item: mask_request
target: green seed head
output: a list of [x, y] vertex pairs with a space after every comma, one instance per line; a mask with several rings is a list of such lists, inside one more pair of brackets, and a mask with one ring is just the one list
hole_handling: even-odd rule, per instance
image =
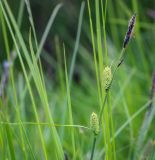
[[109, 66], [105, 67], [104, 71], [103, 72], [103, 86], [105, 90], [108, 90], [110, 86], [112, 79], [111, 67], [107, 67]]
[[95, 135], [98, 135], [99, 131], [99, 123], [97, 114], [93, 112], [91, 115], [90, 120], [90, 126], [93, 131]]

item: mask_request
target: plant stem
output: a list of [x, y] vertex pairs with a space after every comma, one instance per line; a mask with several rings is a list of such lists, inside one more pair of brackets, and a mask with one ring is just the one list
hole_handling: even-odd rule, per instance
[[[99, 126], [101, 126], [102, 117], [104, 110], [104, 108], [108, 98], [108, 94], [113, 82], [115, 75], [117, 71], [117, 70], [123, 62], [125, 57], [124, 52], [125, 54], [125, 48], [122, 48], [120, 56], [118, 59], [118, 62], [116, 63], [116, 67], [114, 68], [113, 75], [111, 82], [108, 89], [105, 91], [105, 95], [102, 107], [100, 112], [99, 119]], [[94, 137], [93, 145], [92, 149], [91, 156], [90, 160], [93, 160], [94, 151], [95, 149], [96, 140], [97, 138], [95, 134]]]
[[111, 87], [116, 73], [118, 69], [124, 60], [125, 57], [124, 52], [125, 54], [125, 49], [124, 47], [121, 51], [121, 53], [115, 68], [114, 67], [113, 76], [111, 82], [108, 89], [106, 91], [103, 103], [100, 113], [99, 120], [99, 125], [101, 125], [101, 122], [104, 109], [107, 99], [108, 95], [108, 93]]
[[101, 125], [102, 115], [103, 115], [104, 107], [106, 103], [108, 96], [108, 90], [107, 90], [105, 95], [102, 107], [100, 112], [99, 119], [99, 127]]
[[95, 148], [96, 140], [97, 138], [95, 134], [94, 136], [93, 144], [92, 148], [90, 160], [94, 160], [93, 159]]

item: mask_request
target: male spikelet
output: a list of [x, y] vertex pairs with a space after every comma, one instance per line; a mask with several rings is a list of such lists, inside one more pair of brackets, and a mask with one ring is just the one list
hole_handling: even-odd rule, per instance
[[130, 40], [132, 36], [134, 31], [134, 27], [136, 22], [136, 14], [134, 14], [131, 18], [128, 25], [128, 29], [125, 36], [123, 44], [123, 48], [127, 48], [126, 47]]
[[104, 71], [103, 72], [103, 86], [105, 90], [108, 90], [110, 86], [112, 79], [111, 67], [107, 67], [109, 66], [105, 67]]
[[93, 131], [95, 135], [98, 135], [99, 131], [99, 122], [97, 114], [93, 112], [91, 115], [90, 120], [90, 126]]

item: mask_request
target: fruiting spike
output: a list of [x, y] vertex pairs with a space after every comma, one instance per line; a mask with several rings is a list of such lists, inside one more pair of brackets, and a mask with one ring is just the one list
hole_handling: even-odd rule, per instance
[[98, 135], [99, 131], [99, 123], [97, 114], [93, 112], [91, 115], [90, 120], [90, 126], [93, 131], [95, 135]]
[[112, 79], [111, 67], [107, 67], [109, 66], [105, 67], [104, 71], [103, 72], [103, 86], [105, 90], [108, 90], [110, 86]]

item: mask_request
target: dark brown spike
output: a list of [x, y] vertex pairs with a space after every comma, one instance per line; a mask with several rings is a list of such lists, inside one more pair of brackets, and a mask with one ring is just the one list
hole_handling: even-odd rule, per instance
[[136, 20], [136, 14], [134, 14], [130, 20], [128, 25], [128, 29], [125, 36], [123, 44], [123, 48], [127, 48], [126, 47], [130, 40], [131, 39], [134, 28]]

